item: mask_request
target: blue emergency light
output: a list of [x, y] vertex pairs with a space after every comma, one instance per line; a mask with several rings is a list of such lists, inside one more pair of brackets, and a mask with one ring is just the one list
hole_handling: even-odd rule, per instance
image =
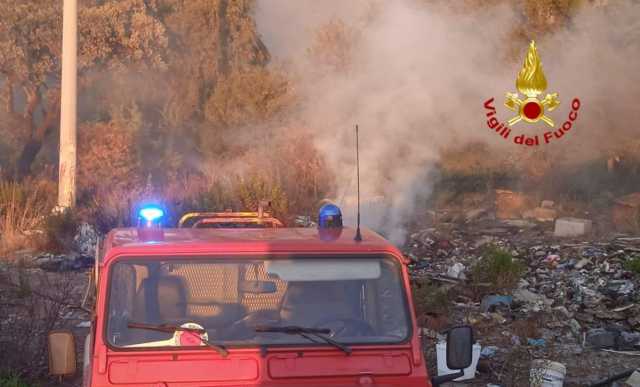
[[331, 203], [327, 203], [321, 207], [319, 211], [318, 226], [320, 228], [342, 228], [343, 224], [342, 219], [342, 213], [340, 209], [337, 205]]
[[140, 217], [146, 220], [149, 225], [149, 223], [153, 223], [156, 221], [160, 219], [164, 216], [164, 212], [162, 208], [155, 206], [146, 206], [148, 207], [143, 207], [139, 212]]
[[164, 215], [164, 211], [160, 206], [148, 204], [140, 208], [138, 212], [138, 224], [137, 233], [140, 240], [147, 242], [156, 242], [164, 240], [164, 232], [161, 226], [161, 221]]

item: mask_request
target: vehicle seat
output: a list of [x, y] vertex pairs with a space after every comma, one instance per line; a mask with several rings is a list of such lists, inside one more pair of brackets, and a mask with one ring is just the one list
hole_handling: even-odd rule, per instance
[[355, 318], [355, 311], [346, 303], [343, 287], [333, 282], [323, 282], [316, 281], [312, 282], [289, 282], [287, 290], [284, 296], [281, 308], [280, 315], [283, 325], [297, 325], [307, 327], [315, 327], [319, 322], [343, 318]]
[[143, 280], [139, 289], [136, 295], [136, 321], [155, 324], [164, 323], [181, 323], [186, 317], [186, 289], [183, 281], [180, 277], [174, 276], [162, 276], [155, 279], [147, 278]]

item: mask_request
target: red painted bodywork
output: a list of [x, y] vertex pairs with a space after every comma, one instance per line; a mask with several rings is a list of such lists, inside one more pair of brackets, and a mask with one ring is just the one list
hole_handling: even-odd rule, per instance
[[405, 290], [410, 289], [407, 268], [408, 262], [396, 248], [376, 233], [364, 230], [362, 242], [354, 242], [354, 229], [346, 228], [329, 240], [320, 237], [317, 229], [291, 228], [251, 229], [165, 229], [163, 240], [158, 242], [141, 242], [135, 229], [117, 229], [108, 234], [99, 264], [100, 279], [98, 283], [95, 320], [92, 329], [91, 364], [86, 368], [90, 375], [85, 375], [85, 383], [91, 386], [283, 386], [422, 386], [431, 386], [427, 373], [414, 313], [411, 293], [407, 290], [407, 298], [411, 312], [412, 336], [407, 343], [395, 345], [352, 345], [353, 353], [349, 356], [333, 347], [315, 346], [269, 347], [265, 356], [258, 348], [230, 348], [228, 357], [224, 358], [207, 347], [195, 350], [154, 349], [139, 351], [114, 350], [107, 346], [104, 340], [106, 300], [109, 272], [115, 260], [121, 256], [190, 256], [205, 255], [209, 257], [255, 254], [283, 255], [302, 254], [308, 255], [321, 254], [326, 257], [332, 254], [385, 254], [393, 257], [401, 263]]

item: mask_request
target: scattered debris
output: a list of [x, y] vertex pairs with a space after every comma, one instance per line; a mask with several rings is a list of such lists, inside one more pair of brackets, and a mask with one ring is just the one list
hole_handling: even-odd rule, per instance
[[486, 346], [481, 349], [480, 356], [482, 358], [492, 358], [495, 356], [499, 349], [497, 346]]
[[78, 227], [77, 232], [73, 239], [74, 249], [76, 251], [83, 255], [92, 257], [95, 256], [95, 250], [96, 246], [99, 236], [97, 232], [94, 227], [87, 223], [81, 223]]
[[90, 328], [91, 326], [91, 321], [82, 321], [75, 325], [76, 328]]
[[553, 387], [562, 386], [567, 371], [564, 364], [547, 360], [536, 359], [532, 361], [530, 375], [530, 387]]
[[625, 381], [625, 384], [631, 387], [640, 387], [640, 371], [634, 371], [632, 375]]
[[34, 258], [34, 264], [46, 271], [55, 272], [61, 272], [83, 270], [93, 267], [95, 260], [93, 256], [89, 256], [73, 254], [67, 255], [42, 254]]
[[546, 340], [542, 338], [536, 339], [528, 338], [527, 343], [528, 345], [538, 347], [544, 347], [546, 344]]
[[489, 295], [484, 297], [481, 303], [480, 310], [484, 313], [494, 310], [496, 307], [503, 306], [510, 308], [513, 300], [512, 296]]
[[450, 267], [447, 271], [447, 277], [458, 279], [465, 279], [465, 273], [464, 275], [465, 266], [460, 263], [456, 263]]
[[[529, 200], [521, 194], [506, 191], [498, 194], [496, 212], [502, 205], [503, 214], [499, 217], [485, 211], [462, 211], [463, 216], [427, 227], [411, 235], [403, 251], [411, 260], [411, 274], [413, 278], [446, 279], [432, 283], [450, 290], [447, 294], [452, 295], [446, 318], [453, 322], [470, 324], [476, 328], [477, 338], [483, 345], [480, 373], [489, 373], [484, 382], [503, 382], [505, 365], [520, 348], [531, 356], [541, 358], [563, 355], [562, 360], [570, 370], [588, 357], [593, 362], [602, 362], [596, 353], [615, 351], [632, 363], [636, 358], [630, 354], [640, 354], [640, 273], [631, 264], [640, 257], [640, 236], [594, 233], [592, 220], [560, 217], [554, 223], [520, 217]], [[496, 287], [485, 278], [477, 280], [478, 267], [485, 268], [491, 265], [486, 253], [497, 248], [523, 267], [522, 271], [513, 271], [513, 287]], [[599, 376], [570, 374], [565, 376], [571, 385], [583, 385]], [[538, 208], [559, 210], [558, 205], [544, 200]], [[470, 275], [470, 281], [461, 281], [459, 275]], [[570, 241], [562, 241], [557, 237], [571, 237]], [[509, 219], [503, 219], [510, 210]]]

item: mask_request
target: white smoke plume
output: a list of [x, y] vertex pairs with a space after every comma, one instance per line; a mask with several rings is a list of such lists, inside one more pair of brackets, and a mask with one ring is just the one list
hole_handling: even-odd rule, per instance
[[[354, 124], [360, 125], [361, 192], [365, 201], [376, 202], [375, 198], [384, 197], [385, 207], [369, 206], [363, 215], [365, 225], [375, 228], [400, 245], [405, 239], [404, 223], [413, 213], [417, 203], [430, 193], [433, 183], [432, 175], [442, 147], [481, 139], [493, 145], [496, 152], [513, 151], [518, 145], [506, 141], [487, 128], [483, 102], [493, 96], [500, 120], [504, 122], [514, 115], [503, 106], [505, 92], [515, 92], [515, 80], [528, 46], [523, 46], [517, 62], [507, 60], [511, 34], [521, 18], [508, 1], [469, 13], [451, 12], [417, 1], [259, 0], [256, 18], [259, 30], [276, 61], [283, 64], [299, 77], [299, 91], [305, 98], [299, 113], [306, 126], [314, 129], [316, 145], [324, 152], [338, 178], [338, 200], [347, 205], [347, 214], [353, 214], [355, 178]], [[640, 95], [639, 73], [633, 70], [638, 64], [638, 45], [627, 40], [639, 35], [640, 5], [622, 1], [614, 13], [589, 7], [574, 19], [569, 30], [536, 38], [550, 92], [560, 92], [561, 105], [554, 113], [557, 128], [566, 118], [574, 95], [583, 101], [576, 130], [561, 141], [547, 146], [572, 155], [589, 155], [596, 148], [604, 149], [617, 139], [632, 135], [640, 114], [634, 103]], [[351, 71], [323, 76], [311, 75], [316, 65], [306, 52], [318, 27], [336, 18], [359, 31], [357, 43], [351, 51]], [[531, 151], [523, 146], [521, 152]]]

